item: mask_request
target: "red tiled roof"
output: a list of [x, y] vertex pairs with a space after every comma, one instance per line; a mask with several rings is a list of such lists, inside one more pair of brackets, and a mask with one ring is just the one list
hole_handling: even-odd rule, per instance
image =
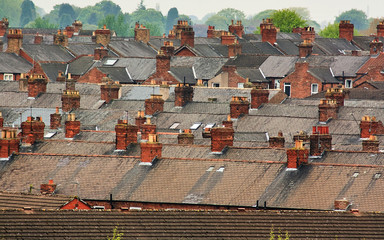
[[357, 73], [359, 74], [363, 74], [368, 72], [371, 69], [377, 67], [382, 67], [384, 70], [384, 53], [380, 53], [379, 55], [371, 57], [358, 71]]

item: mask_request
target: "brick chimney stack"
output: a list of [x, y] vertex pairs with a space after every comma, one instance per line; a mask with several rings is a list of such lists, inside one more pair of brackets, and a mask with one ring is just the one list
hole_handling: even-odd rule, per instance
[[107, 26], [105, 24], [102, 29], [95, 30], [95, 39], [96, 43], [101, 44], [104, 46], [106, 46], [110, 43], [111, 37], [111, 31], [105, 27]]
[[216, 127], [211, 129], [211, 152], [215, 154], [221, 154], [225, 148], [225, 147], [229, 146], [233, 146], [234, 136], [234, 132], [233, 128], [221, 127]]
[[303, 147], [303, 143], [301, 140], [295, 142], [295, 147], [287, 150], [287, 168], [293, 170], [297, 170], [299, 166], [303, 163], [308, 163], [308, 161], [309, 151]]
[[329, 127], [327, 126], [314, 126], [313, 129], [312, 135], [310, 135], [310, 155], [313, 156], [321, 156], [324, 151], [327, 150], [331, 150], [332, 148], [332, 137], [329, 133]]
[[258, 87], [251, 89], [251, 109], [255, 109], [259, 108], [262, 104], [267, 103], [268, 103], [269, 99], [269, 92], [267, 89], [263, 89], [259, 87]]
[[384, 134], [384, 127], [382, 122], [375, 119], [377, 118], [373, 116], [371, 117], [367, 116], [363, 116], [361, 121], [360, 124], [360, 138], [369, 138], [371, 135]]
[[236, 40], [236, 36], [235, 36], [232, 34], [228, 32], [222, 32], [222, 34], [220, 38], [221, 38], [221, 45], [230, 45], [234, 44]]
[[161, 158], [162, 154], [162, 143], [158, 142], [158, 139], [156, 134], [151, 134], [148, 136], [148, 140], [147, 142], [143, 142], [140, 144], [141, 148], [141, 162], [151, 164], [155, 158]]
[[72, 24], [72, 25], [74, 28], [74, 35], [78, 35], [78, 34], [82, 28], [83, 25], [81, 21], [77, 20], [75, 20]]
[[17, 153], [19, 152], [20, 140], [17, 136], [16, 131], [17, 133], [17, 129], [7, 128], [3, 128], [2, 130], [1, 128], [0, 148], [0, 159], [8, 159], [10, 155], [11, 156], [13, 152]]
[[150, 40], [150, 29], [147, 28], [141, 24], [141, 25], [137, 22], [136, 21], [134, 32], [134, 38], [136, 41], [140, 41], [144, 43], [148, 43]]
[[74, 79], [72, 78], [70, 73], [68, 73], [68, 77], [69, 78], [65, 79], [65, 86], [67, 91], [76, 91], [75, 84], [76, 86], [76, 79]]
[[170, 56], [174, 56], [174, 49], [175, 49], [172, 41], [165, 41], [163, 46], [161, 46], [160, 50], [166, 55]]
[[229, 114], [227, 117], [227, 120], [224, 120], [222, 123], [223, 126], [227, 128], [233, 128], [233, 120], [232, 122], [231, 117]]
[[65, 123], [65, 138], [72, 139], [78, 134], [80, 133], [80, 125], [81, 125], [80, 121], [76, 120], [76, 117], [74, 113], [69, 113], [67, 117], [67, 121]]
[[307, 40], [311, 43], [313, 43], [315, 40], [315, 29], [312, 27], [307, 27], [309, 26], [305, 27], [304, 27], [300, 33], [301, 35], [301, 39], [303, 40]]
[[142, 130], [141, 131], [141, 139], [144, 140], [148, 140], [150, 134], [156, 134], [156, 125], [152, 124], [151, 123], [151, 119], [149, 118], [147, 118], [145, 123], [142, 125], [141, 126]]
[[42, 117], [37, 117], [36, 120], [31, 116], [29, 116], [26, 121], [21, 123], [21, 130], [22, 142], [26, 144], [27, 145], [33, 145], [35, 141], [44, 139], [44, 133], [45, 125], [41, 118]]
[[145, 124], [146, 120], [145, 114], [144, 111], [138, 111], [138, 114], [136, 118], [135, 119], [135, 123], [138, 128], [139, 131], [142, 132], [142, 126]]
[[110, 102], [115, 99], [119, 99], [121, 97], [121, 93], [120, 88], [121, 90], [121, 85], [113, 81], [109, 78], [108, 77], [104, 77], [102, 80], [103, 83], [100, 86], [101, 96], [101, 100], [103, 100], [107, 103], [111, 103]]
[[65, 82], [66, 80], [66, 78], [64, 74], [60, 69], [58, 72], [58, 75], [56, 79], [56, 82]]
[[80, 108], [80, 95], [78, 91], [70, 91], [64, 90], [62, 96], [62, 109], [64, 112], [68, 112], [72, 110]]
[[208, 26], [207, 34], [207, 38], [214, 38], [215, 36], [214, 31], [215, 33], [215, 26]]
[[6, 52], [13, 53], [17, 54], [18, 56], [20, 54], [20, 50], [22, 46], [23, 41], [23, 37], [22, 30], [20, 29], [9, 29], [7, 37], [8, 41], [8, 46]]
[[311, 41], [306, 39], [305, 38], [303, 42], [299, 44], [299, 57], [301, 58], [305, 58], [311, 55], [312, 53], [313, 45]]
[[73, 34], [74, 36], [75, 28], [72, 26], [67, 26], [66, 25], [65, 30], [67, 34], [66, 34], [68, 38], [72, 38]]
[[192, 87], [187, 84], [178, 84], [175, 88], [175, 107], [181, 107], [185, 106], [188, 102], [192, 102], [194, 93], [193, 87]]
[[346, 92], [341, 88], [331, 88], [326, 90], [328, 91], [325, 93], [325, 97], [327, 100], [331, 100], [335, 101], [338, 107], [340, 107], [344, 106], [344, 101], [346, 96]]
[[126, 150], [129, 144], [133, 143], [137, 143], [137, 137], [138, 127], [135, 125], [130, 125], [127, 120], [118, 120], [118, 122], [116, 126], [115, 125], [116, 139], [116, 149], [119, 150]]
[[379, 53], [383, 51], [383, 42], [378, 39], [380, 38], [376, 37], [370, 42], [370, 54], [373, 55], [379, 54]]
[[194, 38], [195, 32], [194, 32], [192, 27], [188, 25], [189, 26], [183, 29], [185, 30], [181, 31], [181, 46], [185, 45], [189, 45], [190, 47], [194, 47]]
[[57, 129], [61, 127], [61, 121], [62, 117], [59, 111], [59, 107], [56, 107], [56, 112], [50, 115], [50, 129]]
[[237, 119], [243, 115], [247, 115], [249, 112], [249, 102], [247, 99], [247, 97], [238, 97], [234, 96], [231, 101], [230, 104], [230, 115], [232, 119]]
[[164, 73], [169, 71], [170, 70], [170, 66], [171, 56], [160, 50], [158, 54], [156, 56], [156, 72], [159, 73]]
[[108, 56], [108, 51], [109, 53], [108, 49], [107, 49], [102, 46], [101, 47], [95, 48], [94, 53], [94, 60], [98, 61], [103, 59], [103, 58]]
[[43, 41], [43, 36], [37, 33], [34, 38], [34, 44], [41, 44]]
[[338, 110], [339, 108], [335, 100], [331, 100], [321, 99], [320, 102], [319, 106], [318, 104], [319, 112], [319, 122], [326, 122], [330, 119], [338, 119]]
[[229, 58], [234, 57], [241, 54], [242, 52], [242, 47], [240, 43], [235, 39], [234, 43], [229, 45], [228, 46], [228, 56]]
[[334, 201], [334, 210], [339, 211], [346, 211], [351, 205], [351, 204], [348, 200], [344, 198], [345, 199], [339, 199]]
[[352, 41], [353, 39], [354, 30], [354, 26], [351, 22], [350, 24], [350, 20], [341, 20], [339, 24], [339, 38], [343, 38], [347, 40], [348, 41]]
[[57, 184], [54, 184], [53, 180], [49, 180], [49, 183], [47, 184], [41, 184], [40, 186], [40, 190], [41, 194], [53, 194], [56, 189]]
[[278, 134], [278, 136], [272, 137], [269, 138], [269, 147], [272, 148], [284, 148], [285, 146], [285, 139], [283, 135], [282, 131], [279, 131]]
[[0, 37], [6, 36], [5, 35], [8, 28], [9, 22], [7, 18], [2, 18], [2, 20], [0, 20]]
[[150, 98], [145, 100], [145, 115], [153, 116], [155, 113], [162, 112], [164, 107], [164, 101], [162, 97], [162, 95], [155, 94], [151, 94], [151, 96]]
[[377, 27], [377, 37], [384, 37], [384, 20], [381, 20], [377, 26], [376, 29]]
[[364, 139], [362, 142], [362, 151], [373, 152], [379, 152], [379, 141], [378, 141], [376, 136], [374, 135], [369, 135], [371, 136], [367, 139]]
[[184, 131], [183, 132], [178, 134], [178, 144], [184, 144], [193, 145], [194, 143], [194, 135], [190, 129], [184, 129]]
[[58, 33], [54, 35], [54, 42], [52, 42], [56, 45], [60, 45], [64, 47], [67, 47], [68, 45], [68, 39], [67, 32], [68, 31], [64, 30], [63, 31], [59, 29], [57, 32]]
[[4, 119], [2, 115], [2, 112], [0, 112], [0, 129], [4, 127]]
[[277, 30], [275, 26], [273, 24], [271, 19], [263, 19], [262, 23], [260, 25], [260, 30], [262, 38], [262, 42], [268, 42], [273, 45], [276, 43]]
[[228, 30], [230, 33], [235, 34], [239, 37], [242, 38], [242, 36], [244, 32], [244, 26], [242, 25], [242, 21], [238, 20], [234, 25], [234, 23], [233, 19], [230, 26], [229, 24]]
[[28, 80], [28, 97], [31, 98], [36, 98], [40, 93], [44, 93], [46, 92], [47, 80], [43, 77], [45, 76], [41, 75], [32, 74]]

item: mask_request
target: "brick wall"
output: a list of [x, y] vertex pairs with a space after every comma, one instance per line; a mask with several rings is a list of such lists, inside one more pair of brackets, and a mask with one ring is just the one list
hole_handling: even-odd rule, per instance
[[225, 147], [228, 146], [233, 146], [234, 136], [234, 132], [233, 128], [227, 128], [217, 127], [211, 129], [211, 152], [218, 152], [216, 153], [222, 152]]
[[164, 100], [162, 99], [162, 95], [151, 95], [151, 97], [150, 98], [145, 100], [145, 114], [148, 115], [153, 115], [153, 114], [158, 112], [162, 112], [164, 107]]
[[230, 115], [232, 119], [236, 119], [243, 115], [247, 115], [249, 112], [249, 105], [250, 105], [246, 97], [232, 97], [232, 99], [230, 103]]
[[85, 74], [79, 78], [78, 77], [77, 82], [82, 83], [100, 83], [103, 81], [101, 81], [103, 77], [106, 77], [106, 74], [105, 74], [98, 69], [99, 68], [95, 68], [97, 67], [93, 68]]

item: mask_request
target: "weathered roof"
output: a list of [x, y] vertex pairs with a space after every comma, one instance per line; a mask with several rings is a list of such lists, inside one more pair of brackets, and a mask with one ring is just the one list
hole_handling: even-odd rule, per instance
[[265, 60], [263, 64], [259, 67], [266, 78], [271, 77], [282, 78], [288, 75], [294, 68], [296, 60], [297, 62], [298, 57], [288, 56], [271, 56], [266, 60]]
[[115, 52], [123, 57], [155, 57], [157, 53], [156, 52], [156, 51], [149, 46], [140, 42], [138, 42], [132, 39], [125, 39], [127, 40], [117, 41], [112, 41], [109, 43], [109, 47]]
[[66, 63], [58, 63], [52, 62], [54, 63], [40, 63], [41, 66], [43, 70], [46, 74], [51, 82], [55, 82], [58, 75], [59, 70], [60, 71], [64, 73], [66, 73], [65, 72], [67, 65]]
[[335, 83], [333, 84], [341, 83], [340, 81], [335, 78], [330, 70], [330, 68], [324, 67], [313, 67], [308, 70], [308, 71], [314, 76], [322, 82], [328, 84], [330, 84]]
[[[94, 55], [94, 51], [96, 48], [100, 48], [102, 46], [101, 44], [93, 43], [70, 43], [67, 48], [75, 55], [77, 56], [84, 55]], [[107, 48], [109, 56], [117, 56], [116, 54], [108, 49]]]
[[0, 72], [3, 73], [25, 73], [29, 71], [32, 67], [32, 64], [31, 64], [23, 58], [13, 53], [10, 53], [0, 52]]
[[171, 67], [170, 71], [171, 75], [175, 77], [179, 82], [184, 82], [184, 78], [185, 79], [185, 83], [190, 84], [196, 84], [196, 81], [193, 70], [191, 67]]
[[215, 75], [222, 67], [227, 60], [226, 58], [202, 58], [197, 61], [192, 66], [196, 79], [212, 79]]
[[42, 44], [38, 45], [34, 44], [23, 44], [22, 48], [30, 57], [36, 61], [50, 61], [67, 62], [74, 58], [74, 56], [69, 53], [66, 49], [58, 45], [48, 45]]
[[[205, 44], [195, 44], [194, 48], [192, 49], [197, 52], [199, 56], [208, 57], [223, 57], [222, 53], [218, 52], [215, 48], [216, 47], [211, 45]], [[225, 56], [227, 56], [226, 54]]]
[[245, 54], [254, 54], [273, 55], [283, 55], [283, 54], [269, 43], [267, 42], [251, 42], [247, 43], [243, 43], [241, 44], [242, 48], [242, 53]]
[[331, 68], [335, 76], [343, 76], [343, 72], [345, 76], [349, 77], [354, 77], [360, 68], [368, 61], [369, 57], [370, 56], [336, 56], [335, 59], [331, 65]]
[[94, 57], [92, 56], [82, 56], [72, 61], [68, 64], [68, 73], [70, 73], [74, 75], [78, 75], [81, 76], [87, 72], [94, 64]]
[[238, 67], [238, 68], [243, 67], [249, 68], [250, 67], [254, 68], [258, 68], [265, 62], [268, 57], [269, 56], [262, 56], [254, 55], [242, 54], [230, 59], [229, 59], [225, 65], [234, 65]]
[[283, 51], [286, 55], [292, 55], [296, 56], [299, 55], [299, 50], [297, 45], [292, 41], [288, 39], [276, 39], [277, 47]]
[[350, 51], [355, 50], [359, 50], [359, 48], [354, 45], [350, 42], [343, 38], [316, 38], [314, 42], [314, 44], [318, 47], [328, 55], [344, 55], [346, 50]]
[[104, 73], [114, 81], [117, 81], [124, 84], [130, 83], [134, 83], [134, 82], [129, 75], [129, 74], [126, 68], [124, 67], [98, 67], [99, 70]]
[[367, 72], [371, 69], [377, 67], [384, 69], [384, 53], [379, 53], [381, 54], [371, 56], [361, 67], [357, 72], [358, 73], [363, 74]]
[[267, 81], [261, 72], [259, 68], [238, 68], [237, 70], [238, 74], [244, 78], [248, 78], [250, 82], [270, 82], [268, 81]]
[[71, 199], [70, 197], [53, 195], [41, 195], [20, 193], [0, 192], [0, 208], [4, 210], [7, 209], [17, 209], [30, 208], [34, 210], [39, 209], [52, 210], [56, 210], [60, 208], [60, 207]]

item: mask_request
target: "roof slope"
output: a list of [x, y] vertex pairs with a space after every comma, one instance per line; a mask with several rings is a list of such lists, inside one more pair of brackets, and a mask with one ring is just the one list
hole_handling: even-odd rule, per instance
[[0, 52], [0, 73], [25, 73], [29, 71], [32, 67], [32, 64], [31, 64], [23, 58], [13, 53], [10, 53]]

